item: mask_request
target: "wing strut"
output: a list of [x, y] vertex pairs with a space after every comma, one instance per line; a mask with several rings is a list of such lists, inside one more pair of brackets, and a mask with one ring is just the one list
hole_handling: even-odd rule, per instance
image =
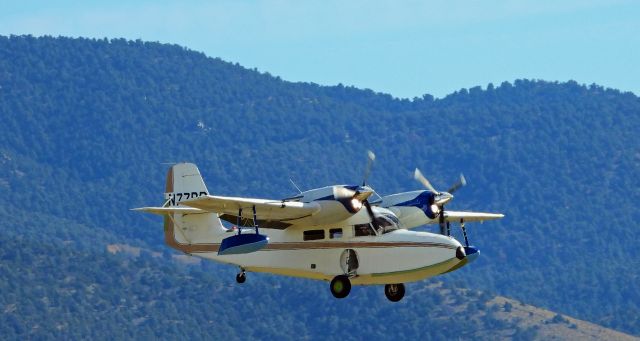
[[242, 234], [241, 233], [241, 229], [242, 213], [242, 207], [240, 207], [239, 210], [237, 219], [237, 223], [238, 235]]
[[257, 206], [253, 205], [253, 221], [255, 229], [255, 233], [258, 234], [259, 234], [257, 215], [256, 211], [256, 207]]
[[469, 243], [465, 226], [464, 221], [464, 219], [460, 219], [460, 223], [461, 229], [462, 230], [466, 246], [469, 247]]

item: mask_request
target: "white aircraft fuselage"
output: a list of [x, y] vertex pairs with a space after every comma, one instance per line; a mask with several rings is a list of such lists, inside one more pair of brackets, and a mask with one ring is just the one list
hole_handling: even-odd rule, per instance
[[[259, 229], [260, 233], [268, 236], [269, 240], [265, 247], [257, 251], [245, 254], [218, 255], [218, 250], [223, 239], [238, 233], [238, 229], [224, 229], [221, 224], [217, 229], [211, 229], [211, 234], [206, 243], [191, 243], [187, 233], [180, 233], [181, 222], [170, 219], [165, 220], [165, 238], [168, 245], [178, 250], [197, 257], [235, 265], [246, 271], [255, 272], [263, 272], [328, 281], [338, 275], [352, 272], [351, 283], [355, 285], [403, 283], [416, 281], [446, 272], [457, 266], [461, 266], [467, 260], [456, 258], [456, 252], [463, 246], [452, 237], [432, 233], [413, 231], [401, 228], [378, 234], [369, 227], [369, 235], [356, 236], [356, 225], [368, 223], [368, 217], [365, 212], [361, 211], [349, 220], [349, 224], [320, 227], [316, 226], [307, 229], [298, 227], [284, 230], [272, 229]], [[349, 255], [357, 258], [357, 266], [349, 270], [344, 250], [354, 250]], [[241, 229], [244, 234], [255, 233], [253, 228]], [[315, 239], [305, 241], [305, 233]]]
[[[411, 282], [455, 270], [470, 262], [478, 256], [478, 250], [468, 245], [463, 220], [475, 221], [498, 219], [503, 215], [490, 213], [444, 211], [444, 204], [453, 198], [452, 194], [433, 189], [401, 193], [383, 197], [371, 204], [367, 198], [375, 192], [368, 186], [338, 185], [309, 190], [294, 197], [276, 200], [218, 196], [210, 194], [196, 165], [188, 163], [172, 165], [167, 175], [164, 206], [158, 207], [143, 207], [136, 210], [162, 215], [164, 219], [164, 236], [167, 245], [186, 254], [240, 267], [236, 280], [241, 284], [246, 280], [245, 272], [264, 272], [282, 275], [329, 281], [332, 294], [337, 298], [345, 298], [353, 285], [365, 285], [384, 284], [386, 297], [393, 302], [401, 300], [405, 291], [403, 283]], [[449, 235], [449, 221], [459, 221], [465, 236], [465, 246]], [[407, 228], [438, 222], [441, 227], [441, 234], [413, 231]], [[236, 224], [228, 229], [223, 225], [222, 220]]]

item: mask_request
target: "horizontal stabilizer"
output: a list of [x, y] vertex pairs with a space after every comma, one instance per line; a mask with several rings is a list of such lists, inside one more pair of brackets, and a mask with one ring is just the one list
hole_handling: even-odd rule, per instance
[[492, 213], [475, 212], [453, 211], [447, 210], [444, 212], [446, 221], [454, 222], [458, 222], [461, 220], [468, 222], [492, 220], [500, 219], [504, 217], [504, 214]]

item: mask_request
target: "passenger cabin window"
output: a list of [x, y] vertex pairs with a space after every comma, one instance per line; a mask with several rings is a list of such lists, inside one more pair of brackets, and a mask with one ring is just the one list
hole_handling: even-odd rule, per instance
[[358, 224], [354, 225], [354, 235], [357, 236], [375, 236], [376, 234], [371, 225], [367, 223], [368, 224]]
[[315, 240], [320, 240], [325, 238], [325, 231], [323, 230], [308, 230], [303, 232], [303, 239], [304, 241]]
[[329, 234], [330, 232], [330, 239], [342, 238], [343, 235], [342, 228], [333, 228], [335, 229], [330, 229]]

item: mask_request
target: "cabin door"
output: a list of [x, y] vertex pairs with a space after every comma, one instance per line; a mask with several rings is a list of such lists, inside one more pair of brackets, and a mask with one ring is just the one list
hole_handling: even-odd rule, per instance
[[350, 275], [355, 274], [356, 270], [357, 270], [359, 265], [358, 258], [356, 251], [352, 249], [345, 249], [342, 253], [340, 259], [340, 264], [342, 269], [345, 274]]

